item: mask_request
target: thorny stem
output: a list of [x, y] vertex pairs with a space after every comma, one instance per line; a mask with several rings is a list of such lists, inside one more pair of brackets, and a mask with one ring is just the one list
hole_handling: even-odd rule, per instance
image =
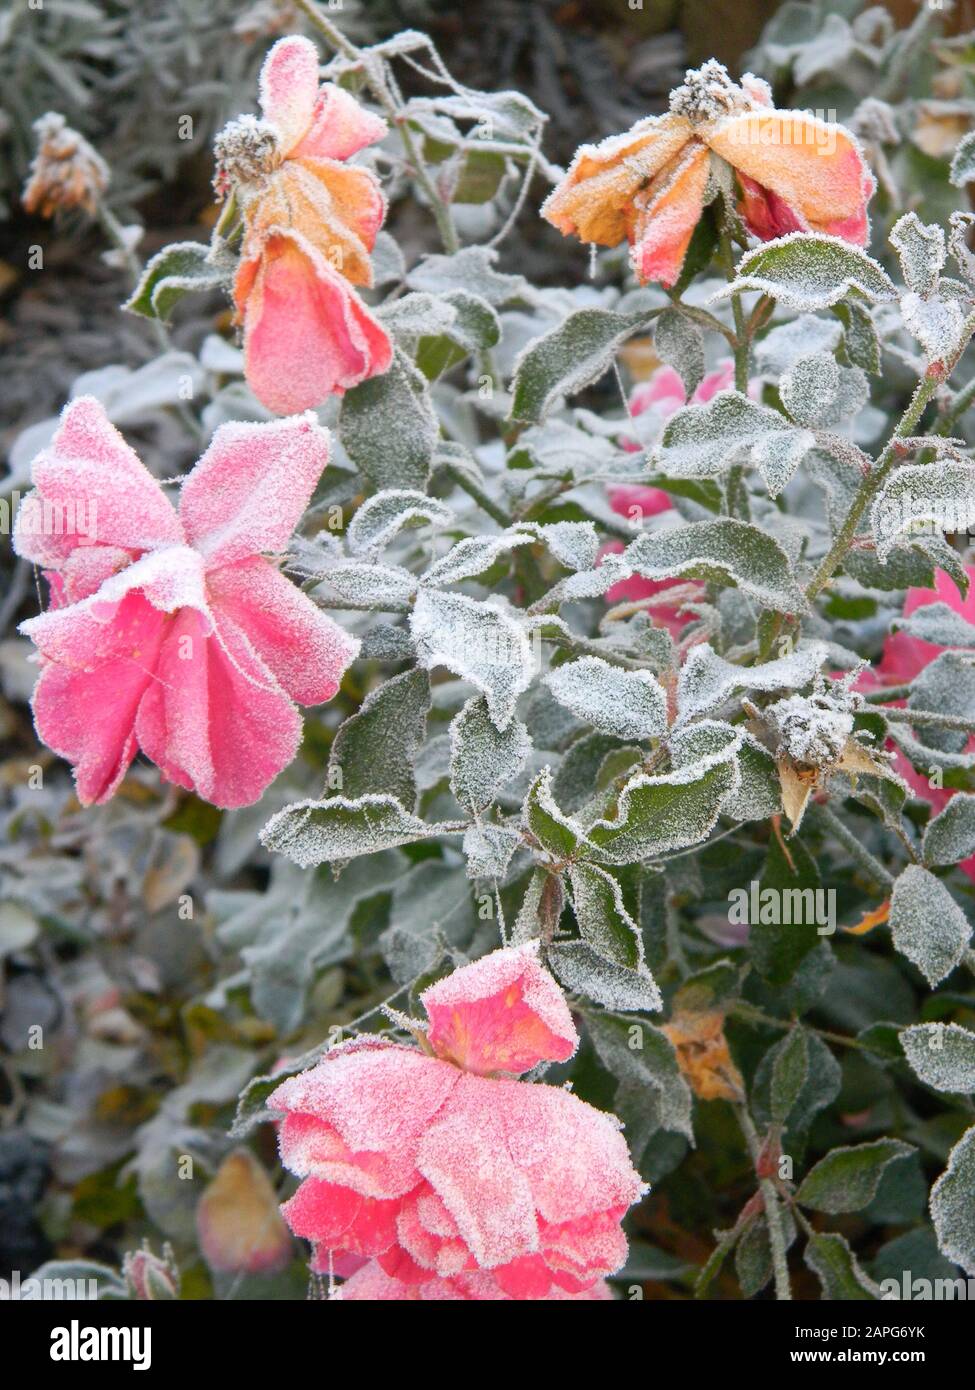
[[[765, 1209], [772, 1257], [776, 1296], [779, 1301], [792, 1301], [792, 1295], [788, 1269], [782, 1214], [777, 1191], [769, 1178], [758, 1176], [759, 1189]], [[761, 1151], [761, 1143], [753, 1121], [746, 1106], [735, 1104], [733, 1108], [746, 1141], [752, 1161], [756, 1166], [756, 1174]]]

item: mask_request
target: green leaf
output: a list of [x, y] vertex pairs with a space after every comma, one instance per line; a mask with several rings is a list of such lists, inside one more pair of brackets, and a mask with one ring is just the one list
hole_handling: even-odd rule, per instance
[[858, 1263], [845, 1238], [837, 1233], [815, 1233], [808, 1240], [804, 1253], [804, 1261], [818, 1277], [822, 1286], [822, 1299], [840, 1301], [878, 1300], [881, 1296], [880, 1291]]
[[454, 519], [452, 511], [445, 504], [418, 491], [406, 489], [393, 489], [379, 492], [362, 503], [348, 524], [346, 537], [350, 552], [355, 555], [376, 554], [397, 537], [401, 530], [421, 526], [448, 526]]
[[975, 131], [971, 131], [962, 138], [955, 150], [951, 164], [949, 177], [952, 184], [957, 187], [962, 188], [967, 184], [975, 180]]
[[687, 977], [676, 991], [672, 1004], [672, 1013], [708, 1013], [724, 1008], [738, 997], [740, 992], [740, 971], [730, 960], [719, 960]]
[[678, 308], [666, 308], [656, 322], [653, 333], [654, 345], [660, 360], [674, 368], [683, 381], [687, 398], [691, 397], [704, 376], [705, 368], [704, 344], [702, 332], [694, 320]]
[[425, 671], [413, 669], [395, 676], [369, 693], [357, 713], [345, 721], [335, 736], [329, 760], [328, 787], [353, 800], [369, 793], [388, 793], [410, 811], [415, 808], [416, 790], [413, 760], [425, 737], [426, 717], [430, 707], [429, 677]]
[[880, 375], [882, 363], [880, 339], [869, 310], [854, 297], [833, 305], [833, 312], [844, 326], [844, 346], [850, 363], [873, 375]]
[[[842, 1078], [840, 1067], [827, 1045], [815, 1034], [807, 1033], [807, 1076], [800, 1092], [794, 1101], [788, 1119], [788, 1131], [791, 1138], [806, 1132], [814, 1117], [835, 1100], [839, 1092]], [[771, 1097], [771, 1084], [775, 1063], [788, 1039], [782, 1039], [764, 1055], [757, 1069], [752, 1089], [752, 1098], [756, 1120], [764, 1124], [772, 1120]]]
[[761, 469], [771, 496], [777, 495], [789, 481], [804, 456], [817, 442], [807, 429], [798, 429], [778, 411], [759, 404], [737, 391], [726, 390], [719, 393], [707, 404], [687, 406], [677, 411], [668, 422], [654, 456], [655, 463], [669, 476], [680, 478], [711, 478], [725, 473], [740, 453]]
[[368, 794], [355, 800], [338, 797], [293, 803], [272, 817], [260, 832], [260, 839], [265, 848], [285, 855], [303, 868], [328, 862], [336, 862], [451, 832], [456, 828], [425, 822], [409, 812], [391, 795]]
[[942, 1092], [966, 1094], [975, 1093], [975, 1033], [957, 1024], [929, 1023], [911, 1026], [901, 1031], [900, 1040], [905, 1056], [917, 1076], [927, 1085]]
[[718, 298], [749, 290], [769, 295], [785, 307], [801, 312], [829, 307], [855, 290], [871, 299], [883, 301], [896, 299], [896, 288], [881, 266], [859, 248], [840, 238], [812, 233], [794, 232], [746, 253], [738, 263], [735, 279], [713, 297]]
[[963, 1267], [969, 1275], [975, 1277], [975, 1127], [971, 1127], [950, 1152], [947, 1168], [931, 1189], [930, 1209], [941, 1252], [949, 1259]]
[[351, 460], [376, 488], [411, 489], [425, 490], [428, 479], [439, 427], [422, 373], [397, 348], [390, 369], [383, 375], [373, 377], [348, 391], [343, 398], [338, 423], [340, 439]]
[[735, 758], [739, 741], [733, 736], [724, 747], [697, 761], [660, 775], [639, 774], [626, 783], [620, 794], [614, 818], [598, 820], [587, 833], [590, 848], [587, 855], [609, 864], [622, 865], [654, 857], [667, 851], [694, 845], [707, 837], [716, 822], [726, 796], [737, 787], [739, 779]]
[[501, 273], [494, 268], [499, 254], [496, 249], [483, 246], [470, 246], [448, 255], [430, 255], [423, 258], [407, 277], [410, 288], [444, 294], [457, 290], [477, 295], [496, 307], [518, 299], [532, 300], [535, 292], [522, 276]]
[[592, 655], [564, 663], [551, 671], [545, 679], [555, 698], [578, 718], [585, 720], [602, 733], [630, 740], [658, 738], [667, 732], [667, 699], [663, 687], [649, 671], [627, 671]]
[[548, 950], [549, 964], [561, 983], [568, 989], [609, 1009], [621, 1012], [654, 1011], [663, 1007], [657, 986], [647, 971], [628, 968], [608, 959], [584, 941], [555, 942]]
[[148, 318], [167, 321], [177, 301], [187, 292], [227, 288], [230, 282], [228, 268], [210, 260], [210, 248], [205, 244], [194, 242], [179, 242], [165, 247], [148, 262], [131, 297], [123, 306], [127, 310]]
[[550, 768], [545, 767], [533, 781], [526, 797], [523, 812], [523, 823], [526, 829], [537, 841], [540, 846], [557, 861], [561, 862], [572, 858], [579, 850], [585, 839], [585, 832], [580, 824], [560, 810], [552, 796]]
[[21, 1297], [26, 1298], [30, 1297], [23, 1287], [30, 1281], [36, 1281], [41, 1291], [38, 1295], [46, 1301], [74, 1300], [87, 1298], [89, 1283], [95, 1285], [97, 1300], [124, 1300], [129, 1297], [125, 1281], [117, 1270], [98, 1262], [81, 1259], [47, 1261], [33, 1271], [29, 1277], [21, 1281]]
[[941, 882], [925, 869], [917, 865], [908, 865], [897, 879], [893, 888], [889, 921], [895, 947], [922, 971], [932, 988], [940, 983], [959, 963], [970, 938], [971, 927], [964, 913]]
[[966, 532], [975, 522], [975, 464], [965, 461], [943, 460], [928, 464], [904, 465], [889, 477], [871, 509], [871, 525], [879, 558], [884, 561], [901, 538], [920, 526], [929, 528], [933, 523], [941, 532]]
[[931, 820], [925, 830], [922, 846], [923, 859], [926, 865], [954, 865], [975, 854], [975, 795], [958, 792], [948, 802], [943, 811]]
[[939, 646], [975, 650], [975, 627], [947, 604], [942, 601], [921, 606], [909, 615], [892, 623], [892, 630], [905, 632], [912, 636]]
[[772, 1065], [771, 1088], [770, 1094], [772, 1118], [779, 1124], [785, 1124], [803, 1089], [808, 1075], [808, 1036], [801, 1027], [795, 1026], [775, 1050], [776, 1054]]
[[648, 325], [648, 312], [624, 315], [603, 309], [583, 309], [571, 314], [553, 330], [530, 343], [517, 360], [512, 385], [512, 419], [539, 424], [563, 397], [569, 396], [592, 384], [608, 369], [617, 350], [634, 334]]
[[660, 1128], [693, 1139], [691, 1094], [681, 1074], [673, 1047], [665, 1034], [645, 1021], [619, 1019], [594, 1011], [586, 1015], [586, 1028], [602, 1064], [618, 1082], [614, 1110], [626, 1124], [626, 1135], [633, 1154], [638, 1158], [652, 1134]]
[[860, 1145], [832, 1150], [811, 1169], [802, 1182], [796, 1194], [796, 1200], [802, 1205], [830, 1214], [858, 1211], [869, 1204], [876, 1194], [885, 1170], [893, 1162], [914, 1152], [912, 1146], [895, 1139], [886, 1138]]
[[492, 603], [475, 600], [464, 595], [423, 588], [417, 596], [410, 618], [410, 627], [420, 663], [429, 670], [443, 665], [484, 693], [491, 718], [499, 730], [505, 730], [513, 716], [518, 697], [529, 687], [533, 671], [532, 653], [524, 627], [512, 612]]
[[648, 579], [678, 578], [685, 575], [724, 584], [733, 583], [764, 607], [787, 613], [806, 612], [805, 598], [792, 572], [787, 554], [771, 536], [751, 524], [727, 518], [697, 522], [674, 529], [644, 533], [631, 543], [621, 558], [633, 571]]
[[522, 769], [531, 750], [531, 743], [526, 726], [516, 719], [511, 720], [504, 732], [499, 730], [491, 719], [486, 700], [479, 696], [468, 701], [450, 725], [451, 758], [450, 763], [450, 784], [455, 797], [466, 810], [477, 812], [489, 806], [502, 787], [512, 780]]

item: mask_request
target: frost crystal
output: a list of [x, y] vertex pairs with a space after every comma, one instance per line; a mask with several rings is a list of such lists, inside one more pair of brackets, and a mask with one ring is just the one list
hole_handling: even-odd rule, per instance
[[225, 197], [233, 186], [242, 186], [245, 197], [257, 191], [263, 184], [279, 160], [279, 143], [276, 130], [270, 123], [250, 115], [243, 115], [227, 124], [215, 138], [214, 147], [216, 168], [214, 188], [219, 198]]
[[748, 109], [751, 104], [742, 88], [731, 79], [725, 66], [712, 58], [699, 68], [687, 70], [683, 84], [677, 87], [671, 94], [671, 111], [697, 125], [706, 124], [720, 119], [735, 111]]
[[662, 735], [667, 729], [667, 704], [665, 691], [649, 671], [625, 671], [597, 657], [587, 656], [558, 667], [545, 678], [555, 697], [578, 717], [585, 720], [602, 732], [626, 739], [645, 739]]
[[823, 770], [831, 768], [840, 761], [854, 729], [853, 711], [858, 706], [858, 697], [837, 686], [830, 691], [820, 679], [817, 690], [810, 696], [793, 695], [769, 705], [763, 710], [763, 716], [780, 737], [782, 751], [794, 762]]

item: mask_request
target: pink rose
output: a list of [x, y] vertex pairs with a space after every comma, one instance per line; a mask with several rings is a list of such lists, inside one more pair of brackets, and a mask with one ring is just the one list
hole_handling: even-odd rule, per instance
[[[475, 1271], [446, 1279], [434, 1277], [421, 1284], [410, 1284], [387, 1276], [377, 1261], [369, 1261], [341, 1286], [336, 1295], [340, 1301], [507, 1301], [511, 1296], [502, 1291], [491, 1274], [485, 1271]], [[605, 1281], [600, 1280], [581, 1292], [570, 1293], [554, 1286], [545, 1297], [547, 1301], [612, 1301], [612, 1293]]]
[[295, 756], [303, 729], [296, 703], [313, 705], [332, 698], [359, 644], [328, 618], [261, 553], [284, 550], [328, 459], [328, 435], [310, 415], [264, 424], [225, 424], [182, 485], [178, 511], [111, 423], [99, 402], [86, 396], [68, 404], [54, 439], [32, 464], [35, 488], [18, 511], [14, 542], [18, 553], [44, 566], [52, 588], [50, 609], [20, 626], [40, 651], [42, 670], [31, 702], [39, 738], [73, 764], [79, 800], [86, 805], [110, 799], [139, 749], [159, 766], [166, 778], [223, 808], [251, 804]]
[[285, 1112], [279, 1135], [282, 1163], [304, 1181], [282, 1210], [295, 1234], [314, 1242], [314, 1268], [326, 1272], [334, 1255], [374, 1258], [386, 1275], [404, 1284], [422, 1285], [487, 1272], [501, 1294], [514, 1299], [547, 1298], [553, 1289], [578, 1294], [623, 1265], [627, 1249], [619, 1220], [644, 1190], [615, 1118], [596, 1110], [563, 1089], [514, 1079], [543, 1060], [566, 1060], [578, 1046], [578, 1035], [559, 987], [540, 965], [536, 943], [496, 951], [433, 985], [421, 997], [429, 1019], [423, 1049], [366, 1037], [333, 1049], [311, 1070], [286, 1081], [269, 1097], [268, 1107]]

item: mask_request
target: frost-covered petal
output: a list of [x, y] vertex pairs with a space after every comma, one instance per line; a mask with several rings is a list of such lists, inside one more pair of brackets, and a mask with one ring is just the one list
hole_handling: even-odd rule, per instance
[[630, 235], [631, 245], [631, 261], [635, 273], [642, 283], [653, 281], [669, 287], [675, 283], [680, 273], [691, 238], [703, 211], [703, 198], [708, 179], [709, 157], [707, 148], [695, 141], [688, 144], [676, 168], [664, 172], [644, 190], [636, 194], [633, 203], [635, 214]]
[[646, 118], [624, 134], [608, 138], [597, 145], [584, 145], [577, 152], [565, 177], [542, 205], [541, 214], [565, 235], [574, 234], [584, 241], [614, 247], [627, 236], [631, 221], [633, 198], [640, 189], [678, 155], [691, 136], [691, 126], [687, 120], [668, 115]]
[[634, 485], [610, 489], [609, 497], [610, 504], [613, 511], [637, 523], [647, 517], [657, 515], [673, 508], [673, 504], [669, 494], [659, 488]]
[[159, 485], [109, 420], [100, 401], [85, 395], [69, 403], [62, 413], [60, 424], [49, 446], [33, 461], [32, 474], [35, 490], [22, 501], [14, 533], [14, 549], [33, 561], [57, 568], [77, 547], [98, 544], [139, 552], [165, 545], [179, 544], [183, 538], [177, 515]]
[[412, 1156], [402, 1149], [390, 1152], [365, 1150], [353, 1151], [335, 1128], [316, 1116], [300, 1113], [286, 1114], [279, 1128], [278, 1137], [282, 1164], [299, 1177], [312, 1176], [350, 1188], [366, 1196], [390, 1199], [404, 1195], [416, 1185], [418, 1178]]
[[276, 42], [267, 54], [259, 78], [259, 100], [264, 116], [276, 128], [282, 153], [286, 154], [309, 131], [319, 90], [319, 63], [317, 50], [311, 40], [293, 34]]
[[781, 200], [806, 230], [832, 235], [864, 247], [868, 238], [867, 205], [876, 185], [854, 137], [842, 127], [803, 112], [760, 109], [727, 117], [703, 135], [710, 147], [738, 171]]
[[334, 698], [343, 674], [361, 645], [263, 557], [257, 556], [212, 572], [207, 584], [214, 611], [228, 615], [246, 634], [252, 646], [291, 698], [303, 705], [314, 705]]
[[284, 550], [305, 509], [328, 459], [329, 435], [311, 415], [263, 423], [231, 422], [218, 427], [211, 444], [184, 483], [180, 499], [180, 516], [190, 543], [200, 552], [211, 570], [266, 552]]
[[523, 1073], [543, 1060], [566, 1060], [577, 1049], [578, 1036], [562, 992], [551, 975], [540, 965], [537, 941], [525, 945], [498, 950], [440, 980], [422, 993], [421, 1000], [430, 1020], [428, 1040], [438, 1056], [448, 1059], [470, 1072], [484, 1075], [496, 1072]]
[[212, 632], [203, 614], [186, 607], [173, 619], [156, 663], [155, 679], [142, 698], [136, 721], [136, 733], [141, 748], [169, 779], [215, 805], [226, 808], [247, 805], [257, 801], [270, 782], [294, 759], [301, 738], [302, 722], [297, 710], [235, 624], [223, 615]]
[[420, 1135], [450, 1095], [461, 1076], [457, 1069], [409, 1047], [388, 1044], [332, 1049], [316, 1066], [284, 1082], [268, 1097], [268, 1108], [292, 1114], [310, 1115], [335, 1128], [351, 1151], [413, 1156]]
[[351, 284], [368, 287], [374, 282], [369, 254], [385, 215], [386, 204], [378, 181], [370, 171], [328, 160], [303, 159], [287, 161], [249, 223], [254, 236], [278, 226], [287, 227], [296, 236], [301, 236], [324, 256], [329, 266]]
[[346, 281], [306, 239], [283, 227], [269, 231], [253, 258], [241, 260], [234, 295], [243, 318], [245, 369], [248, 384], [266, 407], [282, 415], [321, 405], [332, 393], [341, 393], [371, 376], [387, 371], [392, 359], [392, 346], [386, 333]]
[[94, 633], [101, 640], [96, 654], [88, 647], [89, 668], [51, 663], [45, 664], [31, 701], [38, 738], [73, 765], [78, 797], [84, 806], [102, 802], [113, 796], [136, 752], [134, 729], [136, 711], [147, 687], [154, 680], [153, 671], [166, 622], [165, 616], [134, 591], [119, 603], [113, 623]]
[[376, 1256], [389, 1249], [396, 1242], [396, 1216], [400, 1202], [369, 1198], [346, 1188], [314, 1178], [306, 1178], [292, 1197], [280, 1209], [293, 1234], [329, 1247], [366, 1256]]
[[346, 160], [363, 148], [384, 138], [388, 131], [386, 121], [380, 116], [365, 109], [351, 94], [335, 84], [326, 83], [318, 91], [308, 125], [299, 142], [287, 151], [292, 159], [312, 157], [321, 159]]

